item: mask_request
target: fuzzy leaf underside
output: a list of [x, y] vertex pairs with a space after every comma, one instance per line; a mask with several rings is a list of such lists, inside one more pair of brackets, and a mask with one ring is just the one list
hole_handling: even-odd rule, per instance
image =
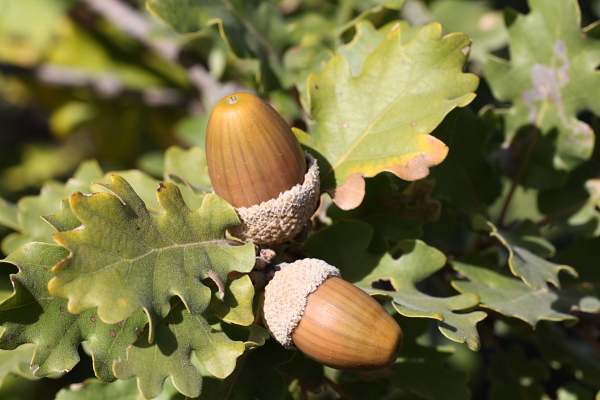
[[[444, 298], [427, 295], [417, 289], [414, 285], [440, 269], [445, 265], [446, 259], [442, 253], [418, 240], [404, 240], [397, 245], [403, 252], [402, 256], [395, 261], [388, 253], [381, 259], [378, 266], [374, 268], [372, 272], [360, 281], [355, 283], [369, 293], [384, 295], [391, 300], [394, 307], [400, 314], [410, 317], [423, 317], [436, 319], [440, 330], [445, 336], [454, 341], [467, 344], [471, 350], [478, 350], [480, 346], [480, 339], [475, 325], [486, 317], [486, 313], [479, 311], [469, 312], [465, 311], [478, 305], [480, 301], [478, 296], [474, 294], [462, 294]], [[388, 281], [396, 291], [389, 291], [374, 289], [372, 284], [381, 280]]]
[[600, 62], [600, 40], [591, 37], [581, 30], [581, 12], [576, 1], [568, 0], [557, 0], [550, 2], [543, 0], [529, 0], [531, 12], [526, 15], [510, 15], [508, 30], [510, 37], [510, 62], [490, 55], [485, 71], [492, 90], [497, 100], [513, 102], [506, 115], [506, 142], [510, 143], [519, 129], [529, 125], [539, 128], [543, 136], [556, 135], [552, 165], [559, 170], [571, 170], [592, 155], [595, 136], [591, 127], [577, 118], [578, 114], [586, 109], [600, 115], [600, 72], [596, 69]]
[[310, 111], [315, 123], [310, 125], [310, 135], [297, 130], [300, 141], [317, 157], [321, 169], [322, 187], [332, 193], [337, 204], [347, 210], [359, 205], [364, 195], [363, 177], [372, 177], [383, 171], [389, 171], [408, 181], [419, 179], [429, 174], [429, 168], [443, 161], [448, 151], [447, 145], [429, 134], [453, 108], [465, 106], [472, 101], [479, 79], [474, 75], [462, 72], [470, 47], [470, 39], [464, 34], [453, 34], [441, 37], [441, 25], [432, 24], [420, 29], [407, 44], [402, 44], [400, 26], [387, 35], [386, 40], [368, 56], [359, 77], [354, 77], [349, 62], [341, 55], [333, 57], [322, 72], [310, 75], [308, 79]]
[[229, 282], [228, 274], [233, 271], [249, 272], [255, 263], [253, 245], [231, 246], [225, 236], [225, 231], [239, 222], [233, 208], [218, 196], [207, 195], [198, 211], [188, 209], [177, 186], [169, 183], [161, 184], [157, 190], [158, 202], [165, 212], [158, 216], [151, 215], [143, 202], [126, 181], [113, 174], [112, 184], [103, 186], [109, 193], [97, 193], [92, 195], [74, 194], [69, 199], [70, 209], [83, 224], [74, 230], [56, 233], [55, 239], [72, 253], [53, 269], [54, 277], [49, 284], [50, 293], [55, 296], [68, 298], [69, 312], [80, 313], [97, 306], [99, 318], [108, 323], [117, 323], [143, 308], [150, 321], [150, 342], [155, 325], [169, 313], [171, 296], [179, 296], [192, 314], [199, 315], [207, 308], [211, 297], [211, 289], [201, 281], [208, 278], [221, 287]]

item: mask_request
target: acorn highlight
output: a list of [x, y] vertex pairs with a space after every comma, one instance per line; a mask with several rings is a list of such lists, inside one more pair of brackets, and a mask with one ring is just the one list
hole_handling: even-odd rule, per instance
[[214, 191], [235, 207], [242, 224], [231, 229], [229, 233], [243, 240], [265, 245], [273, 245], [292, 239], [305, 227], [316, 208], [319, 197], [319, 175], [316, 160], [304, 152], [295, 136], [285, 121], [270, 105], [251, 93], [237, 93], [225, 97], [217, 103], [211, 114], [208, 125], [206, 139], [207, 162]]

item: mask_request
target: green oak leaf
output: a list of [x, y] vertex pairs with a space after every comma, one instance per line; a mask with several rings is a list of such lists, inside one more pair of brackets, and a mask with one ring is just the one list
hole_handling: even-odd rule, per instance
[[110, 185], [115, 174], [125, 180], [136, 194], [144, 203], [148, 211], [155, 215], [159, 215], [165, 212], [164, 211], [159, 202], [156, 193], [161, 182], [141, 170], [135, 169], [130, 170], [116, 171], [105, 173], [103, 178], [94, 182], [94, 191], [97, 192], [111, 193], [110, 189], [106, 188], [106, 185]]
[[474, 75], [462, 72], [470, 47], [470, 39], [464, 34], [453, 34], [441, 37], [441, 25], [432, 24], [420, 29], [408, 43], [402, 45], [400, 28], [395, 29], [378, 48], [370, 54], [359, 77], [353, 77], [350, 65], [343, 56], [337, 55], [330, 60], [323, 71], [308, 77], [310, 112], [315, 122], [310, 125], [310, 135], [298, 130], [296, 132], [300, 140], [319, 160], [323, 188], [332, 194], [335, 202], [344, 209], [352, 209], [360, 204], [364, 196], [364, 177], [372, 177], [383, 171], [391, 171], [403, 179], [412, 180], [420, 179], [429, 173], [429, 168], [443, 161], [448, 151], [446, 145], [429, 134], [451, 110], [458, 106], [465, 106], [472, 101], [479, 79]]
[[409, 42], [421, 27], [411, 27], [407, 21], [398, 20], [388, 23], [381, 27], [376, 29], [370, 21], [364, 20], [355, 25], [356, 33], [350, 42], [341, 45], [336, 49], [336, 53], [344, 57], [348, 62], [352, 72], [352, 76], [356, 77], [360, 76], [363, 70], [365, 62], [372, 52], [383, 44], [386, 40], [388, 35], [396, 29], [400, 29], [402, 33], [400, 39], [403, 45]]
[[577, 271], [579, 275], [579, 281], [587, 283], [597, 288], [600, 288], [600, 268], [597, 267], [600, 265], [600, 252], [598, 251], [600, 244], [600, 237], [593, 238], [577, 237], [572, 244], [557, 254], [556, 261], [573, 266]]
[[[590, 237], [595, 237], [600, 236], [600, 179], [589, 179], [582, 181], [582, 176], [574, 171], [569, 178], [566, 185], [558, 189], [541, 191], [538, 199], [540, 210], [551, 218], [553, 223], [556, 223], [573, 233]], [[585, 168], [585, 175], [590, 174], [589, 168]]]
[[[91, 378], [75, 386], [61, 389], [57, 394], [55, 400], [127, 400], [141, 400], [140, 393], [136, 380], [119, 380], [112, 383], [108, 383], [95, 379]], [[152, 400], [186, 400], [185, 396], [180, 394], [170, 381], [165, 381], [165, 390], [157, 397]]]
[[192, 147], [188, 150], [175, 146], [171, 146], [165, 153], [164, 181], [178, 184], [185, 202], [190, 208], [195, 209], [200, 208], [204, 194], [212, 192], [212, 184], [209, 177], [205, 151], [199, 147]]
[[245, 326], [252, 324], [254, 320], [253, 308], [254, 291], [254, 287], [249, 276], [244, 275], [236, 279], [231, 279], [224, 285], [224, 295], [222, 295], [219, 287], [215, 287], [209, 306], [212, 313], [224, 321]]
[[487, 2], [483, 1], [457, 0], [439, 0], [431, 3], [429, 10], [437, 22], [441, 23], [445, 32], [463, 32], [469, 35], [473, 41], [473, 44], [469, 60], [475, 63], [481, 68], [485, 63], [489, 53], [503, 48], [507, 44], [508, 38], [508, 34], [504, 26], [501, 12], [490, 7]]
[[210, 192], [212, 185], [208, 172], [208, 168], [206, 158], [206, 154], [203, 148], [199, 147], [193, 147], [186, 149], [176, 146], [172, 146], [165, 151], [165, 168], [164, 178], [180, 179], [190, 188], [199, 193]]
[[216, 195], [206, 195], [200, 209], [196, 211], [187, 208], [176, 185], [168, 183], [161, 184], [157, 190], [158, 202], [165, 212], [156, 217], [150, 214], [142, 200], [123, 178], [113, 175], [111, 185], [102, 186], [112, 193], [98, 193], [91, 195], [76, 193], [70, 197], [70, 208], [83, 225], [73, 230], [55, 233], [55, 239], [72, 253], [52, 269], [55, 276], [48, 285], [51, 295], [69, 298], [69, 312], [78, 313], [97, 307], [100, 318], [107, 323], [116, 323], [130, 316], [142, 307], [150, 320], [149, 340], [152, 341], [154, 328], [169, 313], [171, 296], [179, 296], [192, 314], [198, 315], [205, 311], [211, 297], [211, 289], [201, 281], [208, 278], [216, 283], [222, 296], [222, 289], [229, 281], [228, 273], [235, 271], [248, 273], [256, 263], [253, 245], [231, 246], [225, 235], [227, 229], [239, 223], [239, 219], [231, 206]]
[[[92, 191], [91, 187], [92, 181], [102, 178], [102, 171], [96, 161], [86, 161], [81, 163], [73, 177], [65, 183], [50, 181], [43, 186], [39, 195], [35, 196], [26, 196], [20, 199], [16, 206], [0, 200], [0, 223], [18, 231], [7, 236], [2, 242], [2, 250], [8, 254], [27, 242], [36, 241], [48, 243], [54, 243], [53, 236], [55, 232], [54, 228], [39, 217], [54, 213], [62, 200], [69, 197], [73, 192], [78, 191], [88, 193]], [[5, 219], [1, 217], [11, 212]]]
[[596, 69], [600, 61], [600, 41], [587, 35], [585, 30], [581, 30], [581, 13], [576, 0], [557, 0], [549, 2], [544, 0], [529, 0], [531, 12], [526, 15], [508, 13], [506, 18], [510, 40], [510, 61], [493, 56], [489, 57], [485, 72], [495, 97], [501, 101], [512, 102], [512, 106], [505, 115], [506, 133], [505, 142], [511, 143], [522, 126], [535, 126], [545, 138], [554, 135], [556, 143], [551, 153], [550, 166], [559, 171], [571, 170], [591, 156], [594, 142], [594, 133], [590, 126], [577, 119], [577, 114], [585, 110], [600, 114], [600, 74]]
[[[536, 290], [543, 290], [548, 291], [547, 281], [557, 287], [561, 287], [558, 275], [561, 270], [568, 272], [571, 276], [578, 277], [577, 273], [572, 267], [565, 265], [560, 265], [546, 260], [534, 253], [530, 248], [538, 249], [541, 243], [530, 243], [533, 239], [524, 240], [513, 236], [507, 232], [499, 229], [492, 223], [485, 220], [482, 216], [478, 215], [473, 219], [473, 225], [475, 230], [487, 232], [490, 236], [498, 239], [509, 252], [509, 258], [508, 262], [511, 272], [516, 276], [521, 278], [525, 284]], [[547, 246], [545, 239], [544, 246]]]
[[47, 285], [52, 277], [51, 268], [67, 256], [69, 252], [60, 246], [36, 242], [26, 244], [8, 256], [4, 261], [19, 267], [19, 273], [11, 276], [15, 289], [14, 295], [0, 303], [0, 323], [5, 329], [0, 338], [0, 349], [13, 350], [25, 343], [32, 343], [36, 345], [31, 364], [36, 376], [43, 377], [53, 373], [72, 369], [79, 361], [78, 346], [82, 341], [90, 341], [95, 373], [100, 378], [105, 381], [112, 381], [116, 379], [112, 372], [112, 362], [124, 357], [126, 348], [138, 339], [147, 321], [141, 311], [131, 315], [128, 319], [115, 324], [105, 324], [98, 318], [94, 309], [78, 315], [67, 312], [67, 300], [53, 297], [48, 292]]
[[[213, 376], [223, 380], [232, 373], [236, 365], [236, 360], [245, 350], [246, 346], [244, 342], [231, 340], [225, 333], [218, 331], [211, 327], [203, 315], [191, 315], [182, 302], [178, 302], [164, 319], [155, 328], [155, 343], [149, 344], [148, 335], [144, 335], [127, 350], [127, 359], [115, 363], [114, 368], [115, 374], [118, 378], [128, 380], [136, 376], [141, 393], [147, 398], [153, 398], [158, 396], [162, 393], [164, 380], [170, 376], [176, 389], [183, 394], [190, 397], [199, 397], [202, 387], [202, 373], [192, 364], [192, 351], [202, 364]], [[147, 367], [152, 364], [152, 368]]]
[[20, 225], [18, 221], [18, 213], [19, 209], [18, 206], [5, 200], [5, 199], [0, 198], [0, 224], [14, 230], [20, 230]]
[[514, 223], [518, 223], [523, 220], [529, 219], [533, 221], [539, 221], [545, 218], [545, 215], [541, 213], [538, 207], [538, 198], [539, 190], [535, 189], [519, 184], [517, 184], [514, 190], [507, 210], [504, 211], [506, 201], [512, 190], [514, 181], [505, 176], [500, 177], [502, 188], [502, 193], [490, 206], [488, 211], [489, 215], [488, 219], [497, 221], [504, 212], [504, 224], [507, 225]]
[[591, 285], [583, 282], [582, 284], [564, 289], [558, 290], [559, 299], [556, 305], [556, 309], [563, 309], [568, 312], [575, 311], [579, 311], [587, 313], [600, 313], [600, 288]]
[[[442, 268], [446, 262], [446, 257], [439, 251], [418, 240], [405, 240], [398, 243], [397, 248], [403, 252], [402, 256], [395, 261], [388, 253], [382, 258], [378, 266], [367, 276], [355, 284], [370, 294], [382, 295], [392, 301], [394, 308], [402, 315], [410, 317], [424, 317], [438, 320], [438, 326], [443, 335], [454, 341], [467, 344], [471, 350], [478, 350], [480, 346], [480, 340], [475, 325], [486, 317], [486, 313], [480, 311], [470, 312], [465, 311], [479, 305], [479, 296], [472, 294], [462, 294], [450, 297], [433, 297], [418, 290], [415, 285]], [[390, 291], [374, 289], [373, 284], [379, 281], [388, 281], [396, 291]]]
[[541, 383], [549, 378], [549, 373], [545, 365], [536, 359], [528, 359], [524, 351], [521, 347], [514, 345], [507, 350], [499, 349], [500, 354], [496, 353], [494, 358], [488, 369], [488, 374], [492, 384], [490, 389], [489, 396], [489, 400], [496, 400], [517, 399], [521, 400], [536, 399], [542, 399], [545, 391]]
[[68, 199], [63, 199], [60, 204], [60, 209], [54, 214], [44, 216], [40, 217], [47, 222], [56, 229], [56, 231], [62, 232], [72, 230], [80, 226], [81, 222], [75, 215], [71, 209]]
[[294, 356], [296, 352], [287, 350], [274, 340], [268, 340], [265, 345], [243, 354], [239, 359], [234, 372], [225, 379], [219, 379], [212, 377], [205, 377], [202, 392], [199, 398], [203, 400], [221, 399], [236, 400], [259, 399], [282, 399], [289, 394], [286, 381], [278, 369], [280, 365], [290, 362]]
[[146, 0], [147, 8], [181, 34], [197, 32], [206, 27], [216, 24], [223, 39], [229, 46], [236, 56], [243, 58], [251, 57], [260, 60], [260, 72], [257, 77], [267, 90], [275, 89], [285, 81], [284, 71], [281, 64], [281, 55], [286, 39], [286, 30], [284, 22], [277, 7], [272, 2], [251, 2], [236, 0], [187, 0], [183, 2], [176, 0]]
[[520, 280], [502, 275], [492, 270], [453, 260], [452, 266], [470, 281], [452, 281], [452, 285], [460, 292], [465, 294], [469, 293], [478, 295], [481, 300], [481, 306], [498, 312], [504, 315], [520, 319], [535, 327], [540, 320], [561, 321], [577, 321], [575, 316], [558, 311], [555, 307], [555, 303], [559, 300], [559, 295], [545, 289], [535, 289], [528, 286]]
[[[481, 115], [476, 115], [470, 108], [466, 107], [452, 111], [433, 133], [437, 137], [452, 143], [452, 148], [446, 160], [431, 172], [431, 177], [437, 181], [433, 192], [437, 198], [444, 198], [450, 201], [450, 205], [453, 209], [470, 213], [474, 210], [480, 210], [484, 212], [501, 193], [501, 182], [489, 159], [487, 145], [494, 131], [486, 122], [487, 118], [493, 117], [491, 111], [487, 110]], [[457, 133], [455, 127], [460, 127]]]
[[25, 344], [14, 350], [0, 350], [0, 388], [4, 379], [9, 374], [15, 374], [30, 379], [39, 379], [34, 375], [33, 375], [29, 365], [34, 355], [35, 345], [31, 344]]
[[367, 250], [373, 236], [373, 228], [368, 224], [364, 222], [352, 220], [344, 220], [327, 227], [309, 236], [307, 241], [305, 247], [313, 258], [318, 258], [339, 269], [344, 279], [350, 282], [359, 281], [372, 271], [375, 266], [377, 266], [383, 254], [381, 253], [377, 254], [369, 253]]

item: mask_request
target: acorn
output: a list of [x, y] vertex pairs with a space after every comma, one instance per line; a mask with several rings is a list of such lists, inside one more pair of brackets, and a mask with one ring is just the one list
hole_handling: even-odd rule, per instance
[[291, 349], [297, 348], [313, 359], [327, 366], [338, 369], [363, 371], [376, 370], [389, 366], [395, 362], [403, 340], [403, 334], [399, 325], [379, 303], [358, 287], [342, 279], [338, 269], [318, 259], [303, 259], [290, 264], [280, 264], [280, 269], [266, 287], [263, 310], [265, 321], [273, 337], [286, 348]]
[[320, 182], [316, 160], [303, 151], [297, 139], [283, 118], [267, 103], [253, 94], [243, 92], [226, 96], [216, 104], [209, 119], [206, 137], [206, 148], [209, 173], [215, 193], [234, 206], [241, 220], [241, 225], [231, 229], [231, 234], [245, 241], [251, 240], [258, 244], [277, 244], [291, 239], [298, 234], [310, 219], [318, 203]]

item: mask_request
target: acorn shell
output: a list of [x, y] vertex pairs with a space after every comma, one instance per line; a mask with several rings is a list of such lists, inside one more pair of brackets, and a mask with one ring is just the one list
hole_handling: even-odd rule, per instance
[[307, 167], [304, 153], [297, 139], [283, 118], [267, 103], [251, 93], [240, 92], [227, 96], [216, 104], [209, 119], [206, 136], [206, 147], [208, 168], [214, 191], [218, 195], [226, 200], [235, 207], [250, 207], [278, 197], [282, 193], [303, 182]]
[[323, 282], [318, 289], [308, 296], [305, 312], [292, 334], [292, 339], [296, 347], [312, 358], [330, 367], [345, 370], [372, 370], [387, 367], [395, 362], [402, 343], [403, 334], [398, 324], [378, 302], [355, 285], [336, 277], [331, 277]]
[[276, 198], [251, 207], [238, 207], [236, 211], [241, 220], [241, 224], [229, 230], [232, 235], [245, 241], [249, 241], [266, 246], [282, 243], [295, 237], [307, 224], [317, 207], [320, 194], [319, 188], [320, 184], [318, 166], [316, 160], [306, 152], [306, 158], [308, 166], [308, 170], [304, 177], [303, 182], [282, 193]]
[[298, 348], [310, 357], [327, 366], [344, 370], [376, 370], [390, 365], [395, 362], [402, 343], [403, 333], [398, 324], [376, 300], [354, 285], [341, 279], [337, 269], [320, 260], [314, 259], [304, 259], [291, 264], [281, 264], [281, 268], [265, 289], [264, 316], [269, 329], [274, 337], [286, 348]]

